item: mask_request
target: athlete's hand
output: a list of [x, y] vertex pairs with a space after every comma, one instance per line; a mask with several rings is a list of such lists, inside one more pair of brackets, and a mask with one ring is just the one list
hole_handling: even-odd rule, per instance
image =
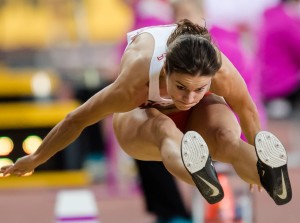
[[[250, 192], [254, 192], [254, 185], [252, 184], [250, 184]], [[258, 191], [261, 192], [262, 192], [262, 187], [259, 185], [255, 185], [258, 187]]]
[[20, 176], [24, 176], [24, 175], [29, 173], [33, 173], [34, 169], [36, 166], [34, 162], [33, 158], [31, 155], [27, 155], [17, 160], [15, 164], [9, 165], [8, 165], [1, 167], [0, 173], [3, 173], [3, 176], [15, 175]]

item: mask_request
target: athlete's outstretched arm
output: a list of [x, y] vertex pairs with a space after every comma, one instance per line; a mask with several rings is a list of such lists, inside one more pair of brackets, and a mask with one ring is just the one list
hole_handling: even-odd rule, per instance
[[13, 165], [2, 167], [1, 171], [4, 175], [8, 175], [12, 174], [20, 176], [32, 171], [38, 166], [47, 161], [51, 157], [59, 151], [65, 148], [79, 136], [84, 128], [101, 120], [110, 114], [129, 111], [137, 107], [142, 104], [147, 96], [146, 84], [148, 80], [139, 72], [143, 72], [143, 68], [145, 63], [143, 56], [139, 56], [139, 52], [133, 52], [135, 49], [129, 49], [127, 54], [125, 53], [122, 61], [120, 74], [116, 81], [97, 93], [86, 102], [70, 113], [51, 130], [35, 153], [21, 158]]
[[254, 145], [254, 140], [255, 136], [261, 129], [261, 127], [258, 112], [256, 106], [251, 97], [249, 93], [245, 82], [240, 74], [234, 66], [229, 60], [226, 56], [222, 55], [222, 67], [218, 72], [213, 79], [211, 88], [212, 92], [224, 97], [224, 98], [233, 111], [237, 114], [240, 120], [240, 123], [242, 130], [250, 144]]

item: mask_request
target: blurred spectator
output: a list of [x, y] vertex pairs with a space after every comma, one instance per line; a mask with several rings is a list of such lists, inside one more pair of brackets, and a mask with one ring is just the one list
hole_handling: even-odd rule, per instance
[[170, 22], [172, 17], [172, 12], [169, 6], [167, 1], [163, 0], [124, 0], [124, 2], [128, 4], [132, 9], [134, 14], [134, 21], [133, 28], [139, 28], [161, 24], [166, 24]]
[[[205, 4], [207, 4], [205, 0], [170, 0], [172, 7], [173, 5], [175, 19], [178, 20], [186, 18], [203, 25], [208, 25], [209, 30], [215, 42], [218, 47], [230, 60], [241, 74], [245, 81], [248, 87], [250, 93], [252, 97], [258, 108], [261, 121], [262, 127], [266, 127], [266, 122], [264, 106], [263, 107], [259, 86], [260, 80], [259, 82], [258, 71], [254, 65], [253, 55], [248, 52], [245, 47], [239, 28], [238, 22], [230, 22], [226, 23], [225, 21], [219, 23], [215, 20], [206, 19], [207, 15], [207, 9]], [[232, 5], [233, 9], [236, 6]], [[227, 8], [231, 8], [228, 5]], [[208, 24], [205, 22], [208, 21]]]
[[290, 115], [297, 102], [300, 98], [300, 0], [282, 0], [281, 2], [274, 6], [267, 9], [264, 13], [262, 19], [261, 27], [258, 33], [259, 53], [259, 59], [261, 67], [261, 87], [264, 99], [267, 105], [270, 116], [274, 118], [285, 118]]
[[206, 18], [212, 21], [212, 23], [217, 24], [223, 27], [241, 26], [245, 26], [251, 29], [257, 27], [257, 23], [259, 22], [260, 16], [264, 10], [266, 8], [277, 3], [278, 0], [250, 0], [252, 1], [246, 0], [221, 0], [223, 1], [215, 0], [203, 0], [204, 5], [206, 14]]

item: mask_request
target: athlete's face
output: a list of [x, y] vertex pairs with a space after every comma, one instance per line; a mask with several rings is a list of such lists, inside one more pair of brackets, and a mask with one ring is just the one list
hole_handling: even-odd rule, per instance
[[205, 93], [209, 90], [211, 82], [212, 76], [192, 76], [189, 74], [184, 74], [175, 72], [167, 77], [167, 88], [168, 94], [173, 100], [176, 107], [180, 110], [188, 110], [195, 105], [204, 97]]

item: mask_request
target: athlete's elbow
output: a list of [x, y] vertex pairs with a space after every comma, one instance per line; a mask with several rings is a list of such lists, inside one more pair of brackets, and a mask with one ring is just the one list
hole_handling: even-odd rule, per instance
[[86, 124], [85, 124], [84, 120], [79, 118], [75, 111], [71, 111], [73, 112], [68, 113], [62, 123], [68, 129], [78, 130], [82, 130], [88, 125]]
[[250, 104], [249, 102], [249, 104], [244, 106], [245, 110], [245, 113], [246, 111], [248, 117], [249, 117], [253, 120], [257, 119], [259, 117], [258, 113], [258, 109], [256, 105], [252, 100]]
[[[118, 95], [119, 99], [118, 107], [124, 112], [131, 110], [138, 107], [142, 104], [143, 104], [145, 100], [144, 97], [141, 97], [141, 93], [142, 91], [140, 88], [136, 87], [129, 87], [125, 89], [120, 88], [116, 90], [116, 94]], [[123, 106], [120, 106], [121, 105]]]

